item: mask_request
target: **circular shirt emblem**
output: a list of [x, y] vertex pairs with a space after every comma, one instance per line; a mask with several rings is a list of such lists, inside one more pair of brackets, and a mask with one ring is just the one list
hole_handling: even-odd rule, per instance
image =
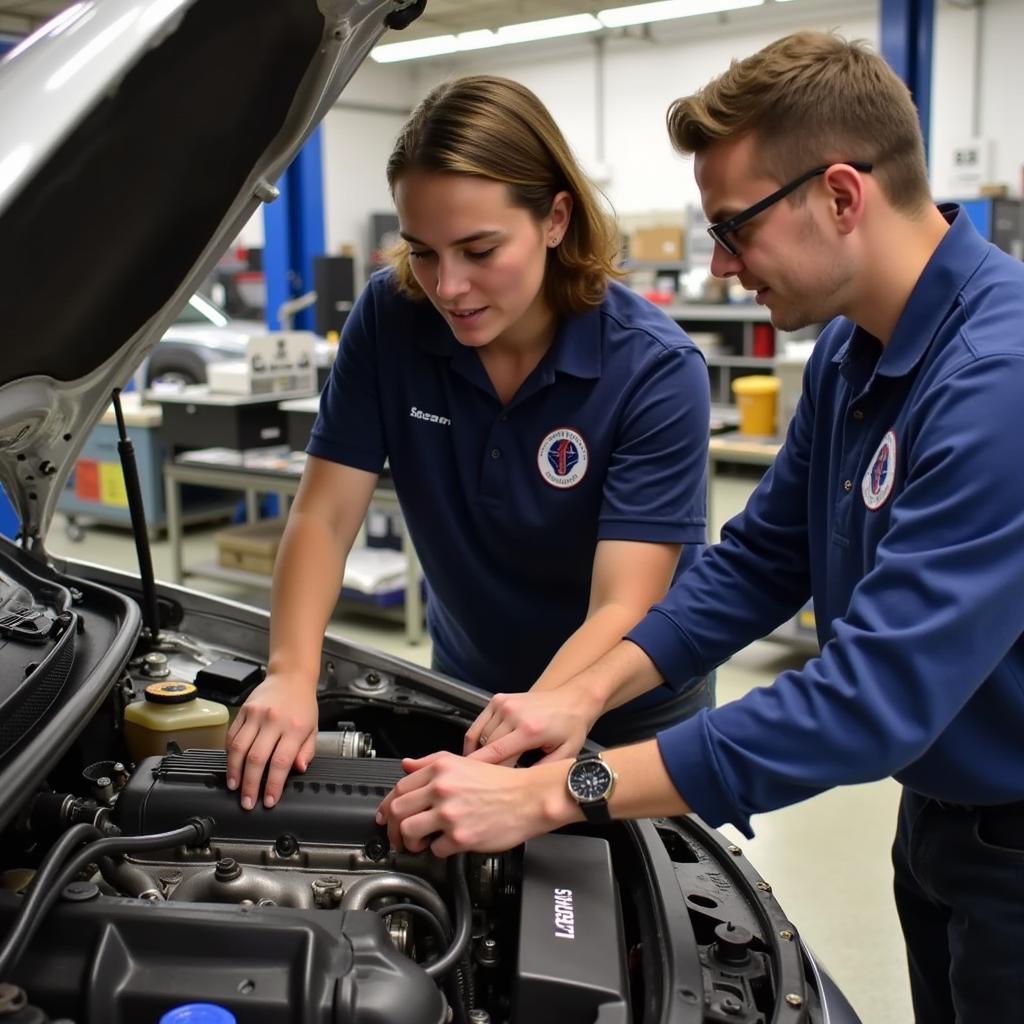
[[892, 491], [895, 479], [896, 465], [896, 438], [893, 431], [889, 429], [883, 438], [871, 461], [870, 465], [862, 480], [862, 494], [866, 507], [871, 510], [879, 509], [888, 499]]
[[551, 431], [541, 442], [538, 452], [538, 468], [544, 480], [552, 486], [561, 489], [566, 489], [576, 486], [586, 475], [589, 459], [587, 447], [581, 435], [568, 427]]

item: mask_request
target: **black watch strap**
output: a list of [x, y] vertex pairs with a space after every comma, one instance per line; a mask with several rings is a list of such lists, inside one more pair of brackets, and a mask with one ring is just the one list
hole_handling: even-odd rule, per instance
[[608, 800], [603, 798], [602, 799], [585, 803], [581, 801], [579, 805], [587, 821], [591, 823], [600, 824], [609, 824], [612, 820], [608, 808]]

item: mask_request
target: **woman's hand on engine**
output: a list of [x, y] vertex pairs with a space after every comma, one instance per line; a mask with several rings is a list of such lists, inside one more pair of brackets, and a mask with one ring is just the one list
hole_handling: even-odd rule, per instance
[[428, 848], [435, 855], [442, 858], [462, 851], [499, 852], [511, 849], [527, 839], [583, 818], [576, 803], [569, 795], [565, 781], [570, 761], [554, 762], [520, 770], [474, 761], [444, 751], [418, 759], [403, 759], [403, 767], [409, 774], [399, 782], [378, 808], [377, 824], [386, 824], [393, 849], [420, 852]]
[[586, 691], [568, 684], [555, 689], [534, 689], [526, 693], [496, 694], [467, 731], [464, 743], [464, 754], [474, 760], [495, 764], [511, 765], [526, 751], [539, 749], [545, 753], [540, 764], [575, 756], [582, 747], [588, 733], [603, 709]]
[[293, 767], [303, 773], [314, 755], [318, 726], [318, 709], [315, 684], [306, 679], [274, 672], [255, 688], [238, 713], [227, 734], [227, 787], [232, 790], [241, 787], [241, 806], [247, 810], [254, 807], [259, 796], [260, 784], [269, 765], [263, 796], [264, 805], [269, 809], [280, 799], [286, 777]]

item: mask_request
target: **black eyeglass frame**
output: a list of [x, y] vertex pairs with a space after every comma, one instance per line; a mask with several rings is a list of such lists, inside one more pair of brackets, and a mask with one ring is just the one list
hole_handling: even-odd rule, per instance
[[730, 254], [737, 257], [741, 255], [733, 243], [729, 240], [729, 236], [749, 221], [787, 196], [809, 180], [824, 173], [837, 164], [844, 163], [862, 173], [870, 173], [873, 169], [873, 163], [861, 161], [835, 161], [808, 171], [756, 203], [732, 217], [709, 226], [706, 230], [714, 242], [720, 245]]

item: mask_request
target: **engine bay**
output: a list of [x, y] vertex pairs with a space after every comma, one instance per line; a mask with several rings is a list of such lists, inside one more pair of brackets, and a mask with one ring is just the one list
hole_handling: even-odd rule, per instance
[[[225, 783], [224, 731], [174, 717], [200, 703], [229, 717], [262, 678], [268, 622], [265, 613], [187, 591], [160, 587], [161, 632], [152, 638], [127, 611], [138, 598], [137, 580], [109, 570], [75, 567], [82, 575], [61, 578], [79, 642], [58, 698], [0, 757], [0, 776], [7, 784], [32, 754], [38, 769], [10, 792], [0, 847], [0, 1002], [17, 992], [25, 1005], [10, 1021], [148, 1024], [178, 1005], [206, 1002], [230, 1010], [240, 1022], [525, 1024], [817, 1020], [817, 992], [797, 935], [754, 870], [715, 833], [689, 818], [567, 828], [503, 854], [449, 857], [391, 851], [375, 810], [403, 773], [400, 757], [457, 749], [484, 699], [478, 692], [413, 665], [327, 638], [318, 693], [320, 724], [316, 755], [304, 774], [292, 773], [276, 806], [245, 811]], [[89, 710], [65, 722], [66, 741], [43, 743], [91, 680], [97, 689]], [[117, 671], [108, 666], [124, 629], [134, 634]], [[19, 600], [43, 592], [23, 576]], [[184, 742], [205, 735], [204, 748]]]

